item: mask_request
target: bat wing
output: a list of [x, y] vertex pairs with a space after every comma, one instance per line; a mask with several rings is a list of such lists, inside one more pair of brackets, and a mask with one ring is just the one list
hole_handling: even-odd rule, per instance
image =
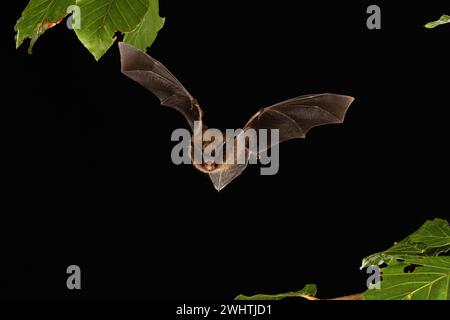
[[[345, 115], [354, 98], [349, 96], [330, 94], [319, 94], [307, 95], [298, 97], [278, 103], [272, 106], [262, 109], [252, 117], [244, 127], [244, 130], [251, 128], [256, 129], [279, 129], [279, 139], [278, 143], [292, 139], [299, 138], [304, 138], [309, 130], [313, 128], [321, 125], [341, 123], [344, 121]], [[269, 141], [268, 149], [278, 142], [276, 141]], [[259, 149], [258, 153], [265, 151]]]
[[216, 190], [219, 191], [221, 190], [237, 177], [246, 169], [247, 165], [247, 163], [245, 164], [233, 164], [228, 167], [222, 171], [217, 172], [209, 174], [210, 179], [212, 182]]
[[[279, 129], [279, 141], [269, 141], [268, 149], [278, 143], [296, 138], [304, 138], [309, 130], [317, 126], [328, 124], [342, 123], [349, 107], [354, 100], [354, 97], [332, 94], [317, 94], [302, 96], [285, 101], [266, 108], [262, 109], [252, 117], [244, 127], [244, 131], [250, 128], [257, 129]], [[210, 174], [211, 180], [218, 191], [222, 189], [245, 170], [248, 164], [231, 164], [224, 170], [220, 172]], [[258, 150], [258, 154], [267, 150]], [[251, 152], [251, 150], [246, 150], [246, 152]]]
[[130, 45], [120, 42], [119, 46], [121, 57], [122, 73], [137, 82], [157, 96], [160, 100], [162, 105], [174, 108], [182, 113], [187, 120], [192, 130], [194, 130], [194, 121], [201, 121], [203, 117], [203, 112], [195, 98], [190, 95], [190, 94], [176, 78], [164, 65], [142, 51]]
[[[248, 148], [238, 148], [237, 142], [236, 138], [234, 141], [228, 143], [234, 143], [234, 151], [231, 156], [227, 155], [225, 164], [223, 170], [216, 172], [212, 172], [208, 174], [216, 190], [220, 191], [243, 172], [247, 167], [249, 159], [248, 156]], [[226, 142], [223, 143], [222, 147], [225, 147]]]

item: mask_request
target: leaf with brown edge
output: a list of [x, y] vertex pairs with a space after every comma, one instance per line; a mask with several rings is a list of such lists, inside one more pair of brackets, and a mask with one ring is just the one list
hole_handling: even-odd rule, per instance
[[16, 48], [20, 47], [27, 38], [32, 39], [28, 50], [31, 54], [34, 45], [41, 35], [61, 22], [67, 15], [67, 8], [71, 5], [75, 4], [76, 0], [31, 0], [20, 17], [15, 26], [16, 36]]

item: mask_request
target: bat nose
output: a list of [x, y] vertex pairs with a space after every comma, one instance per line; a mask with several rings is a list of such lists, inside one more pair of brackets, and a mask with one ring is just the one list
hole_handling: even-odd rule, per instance
[[210, 171], [214, 170], [216, 166], [214, 162], [208, 162], [210, 161], [204, 163], [204, 167], [206, 170]]

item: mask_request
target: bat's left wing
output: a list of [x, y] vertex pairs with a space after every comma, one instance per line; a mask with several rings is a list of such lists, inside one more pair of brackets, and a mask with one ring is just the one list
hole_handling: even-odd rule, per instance
[[[269, 107], [263, 108], [252, 117], [244, 127], [244, 131], [250, 129], [279, 129], [279, 141], [269, 141], [268, 148], [272, 148], [275, 144], [292, 139], [299, 138], [304, 138], [309, 130], [320, 125], [342, 123], [349, 107], [355, 98], [349, 96], [325, 93], [302, 96], [285, 101], [279, 103]], [[229, 183], [243, 172], [248, 164], [235, 164], [229, 166], [227, 169], [220, 172], [210, 174], [210, 177], [216, 189], [220, 191]], [[258, 150], [258, 155], [267, 150]], [[246, 150], [246, 152], [252, 152], [252, 150]]]

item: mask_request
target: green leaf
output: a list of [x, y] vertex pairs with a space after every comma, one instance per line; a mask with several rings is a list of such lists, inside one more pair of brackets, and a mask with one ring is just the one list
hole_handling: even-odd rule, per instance
[[38, 38], [49, 29], [60, 23], [65, 16], [67, 16], [67, 8], [75, 3], [75, 0], [31, 0], [23, 12], [21, 17], [17, 22], [15, 26], [16, 36], [16, 48], [19, 48], [26, 38], [31, 38], [32, 40], [29, 49], [30, 54], [33, 47]]
[[420, 243], [424, 245], [427, 253], [432, 253], [432, 255], [437, 255], [445, 252], [450, 249], [450, 227], [447, 221], [442, 219], [436, 219], [431, 221], [427, 221], [419, 230], [410, 236], [410, 241], [413, 243]]
[[437, 26], [445, 24], [450, 23], [450, 16], [448, 15], [442, 15], [439, 20], [427, 23], [425, 26], [425, 27], [430, 29], [433, 28], [437, 27]]
[[134, 1], [122, 0], [31, 0], [15, 26], [16, 34], [16, 47], [18, 48], [27, 38], [31, 38], [30, 51], [37, 40], [44, 32], [58, 24], [68, 15], [67, 11], [70, 6], [77, 5], [80, 9], [79, 21], [82, 27], [75, 30], [79, 39], [98, 61], [112, 45], [118, 32], [125, 33], [125, 41], [145, 51], [155, 40], [158, 32], [164, 26], [164, 19], [159, 16], [159, 0], [138, 0]]
[[149, 8], [150, 2], [147, 0], [137, 0], [133, 1], [123, 0], [77, 0], [76, 3], [80, 8], [81, 14], [81, 28], [76, 30], [77, 36], [87, 49], [92, 53], [96, 60], [99, 60], [113, 44], [115, 40], [115, 34], [118, 32], [130, 32], [136, 29], [143, 20]]
[[279, 300], [290, 297], [316, 296], [317, 290], [316, 285], [312, 284], [307, 284], [304, 288], [298, 291], [279, 294], [272, 295], [264, 294], [259, 294], [252, 296], [250, 296], [240, 295], [235, 298], [235, 300]]
[[385, 251], [374, 254], [363, 259], [361, 269], [373, 265], [381, 265], [383, 262], [389, 264], [399, 259], [406, 259], [411, 257], [424, 256], [436, 256], [450, 249], [450, 228], [447, 221], [442, 219], [428, 220], [421, 228], [412, 234]]
[[124, 38], [124, 42], [132, 45], [144, 51], [146, 51], [148, 47], [150, 47], [157, 37], [157, 33], [161, 30], [165, 23], [165, 19], [159, 16], [159, 0], [150, 0], [150, 5], [142, 21], [137, 28], [132, 31], [127, 33]]
[[411, 256], [419, 256], [425, 252], [423, 248], [419, 244], [415, 244], [411, 243], [409, 237], [397, 243], [396, 243], [390, 248], [382, 252], [376, 253], [364, 258], [361, 267], [361, 269], [365, 268], [372, 265], [380, 265], [384, 263], [389, 264], [399, 259], [404, 259]]
[[[382, 269], [382, 280], [380, 289], [374, 289], [366, 291], [363, 295], [364, 300], [450, 300], [450, 257], [445, 256], [434, 257], [414, 258], [408, 259], [402, 262], [396, 262]], [[409, 268], [414, 268], [413, 272], [407, 272]]]

